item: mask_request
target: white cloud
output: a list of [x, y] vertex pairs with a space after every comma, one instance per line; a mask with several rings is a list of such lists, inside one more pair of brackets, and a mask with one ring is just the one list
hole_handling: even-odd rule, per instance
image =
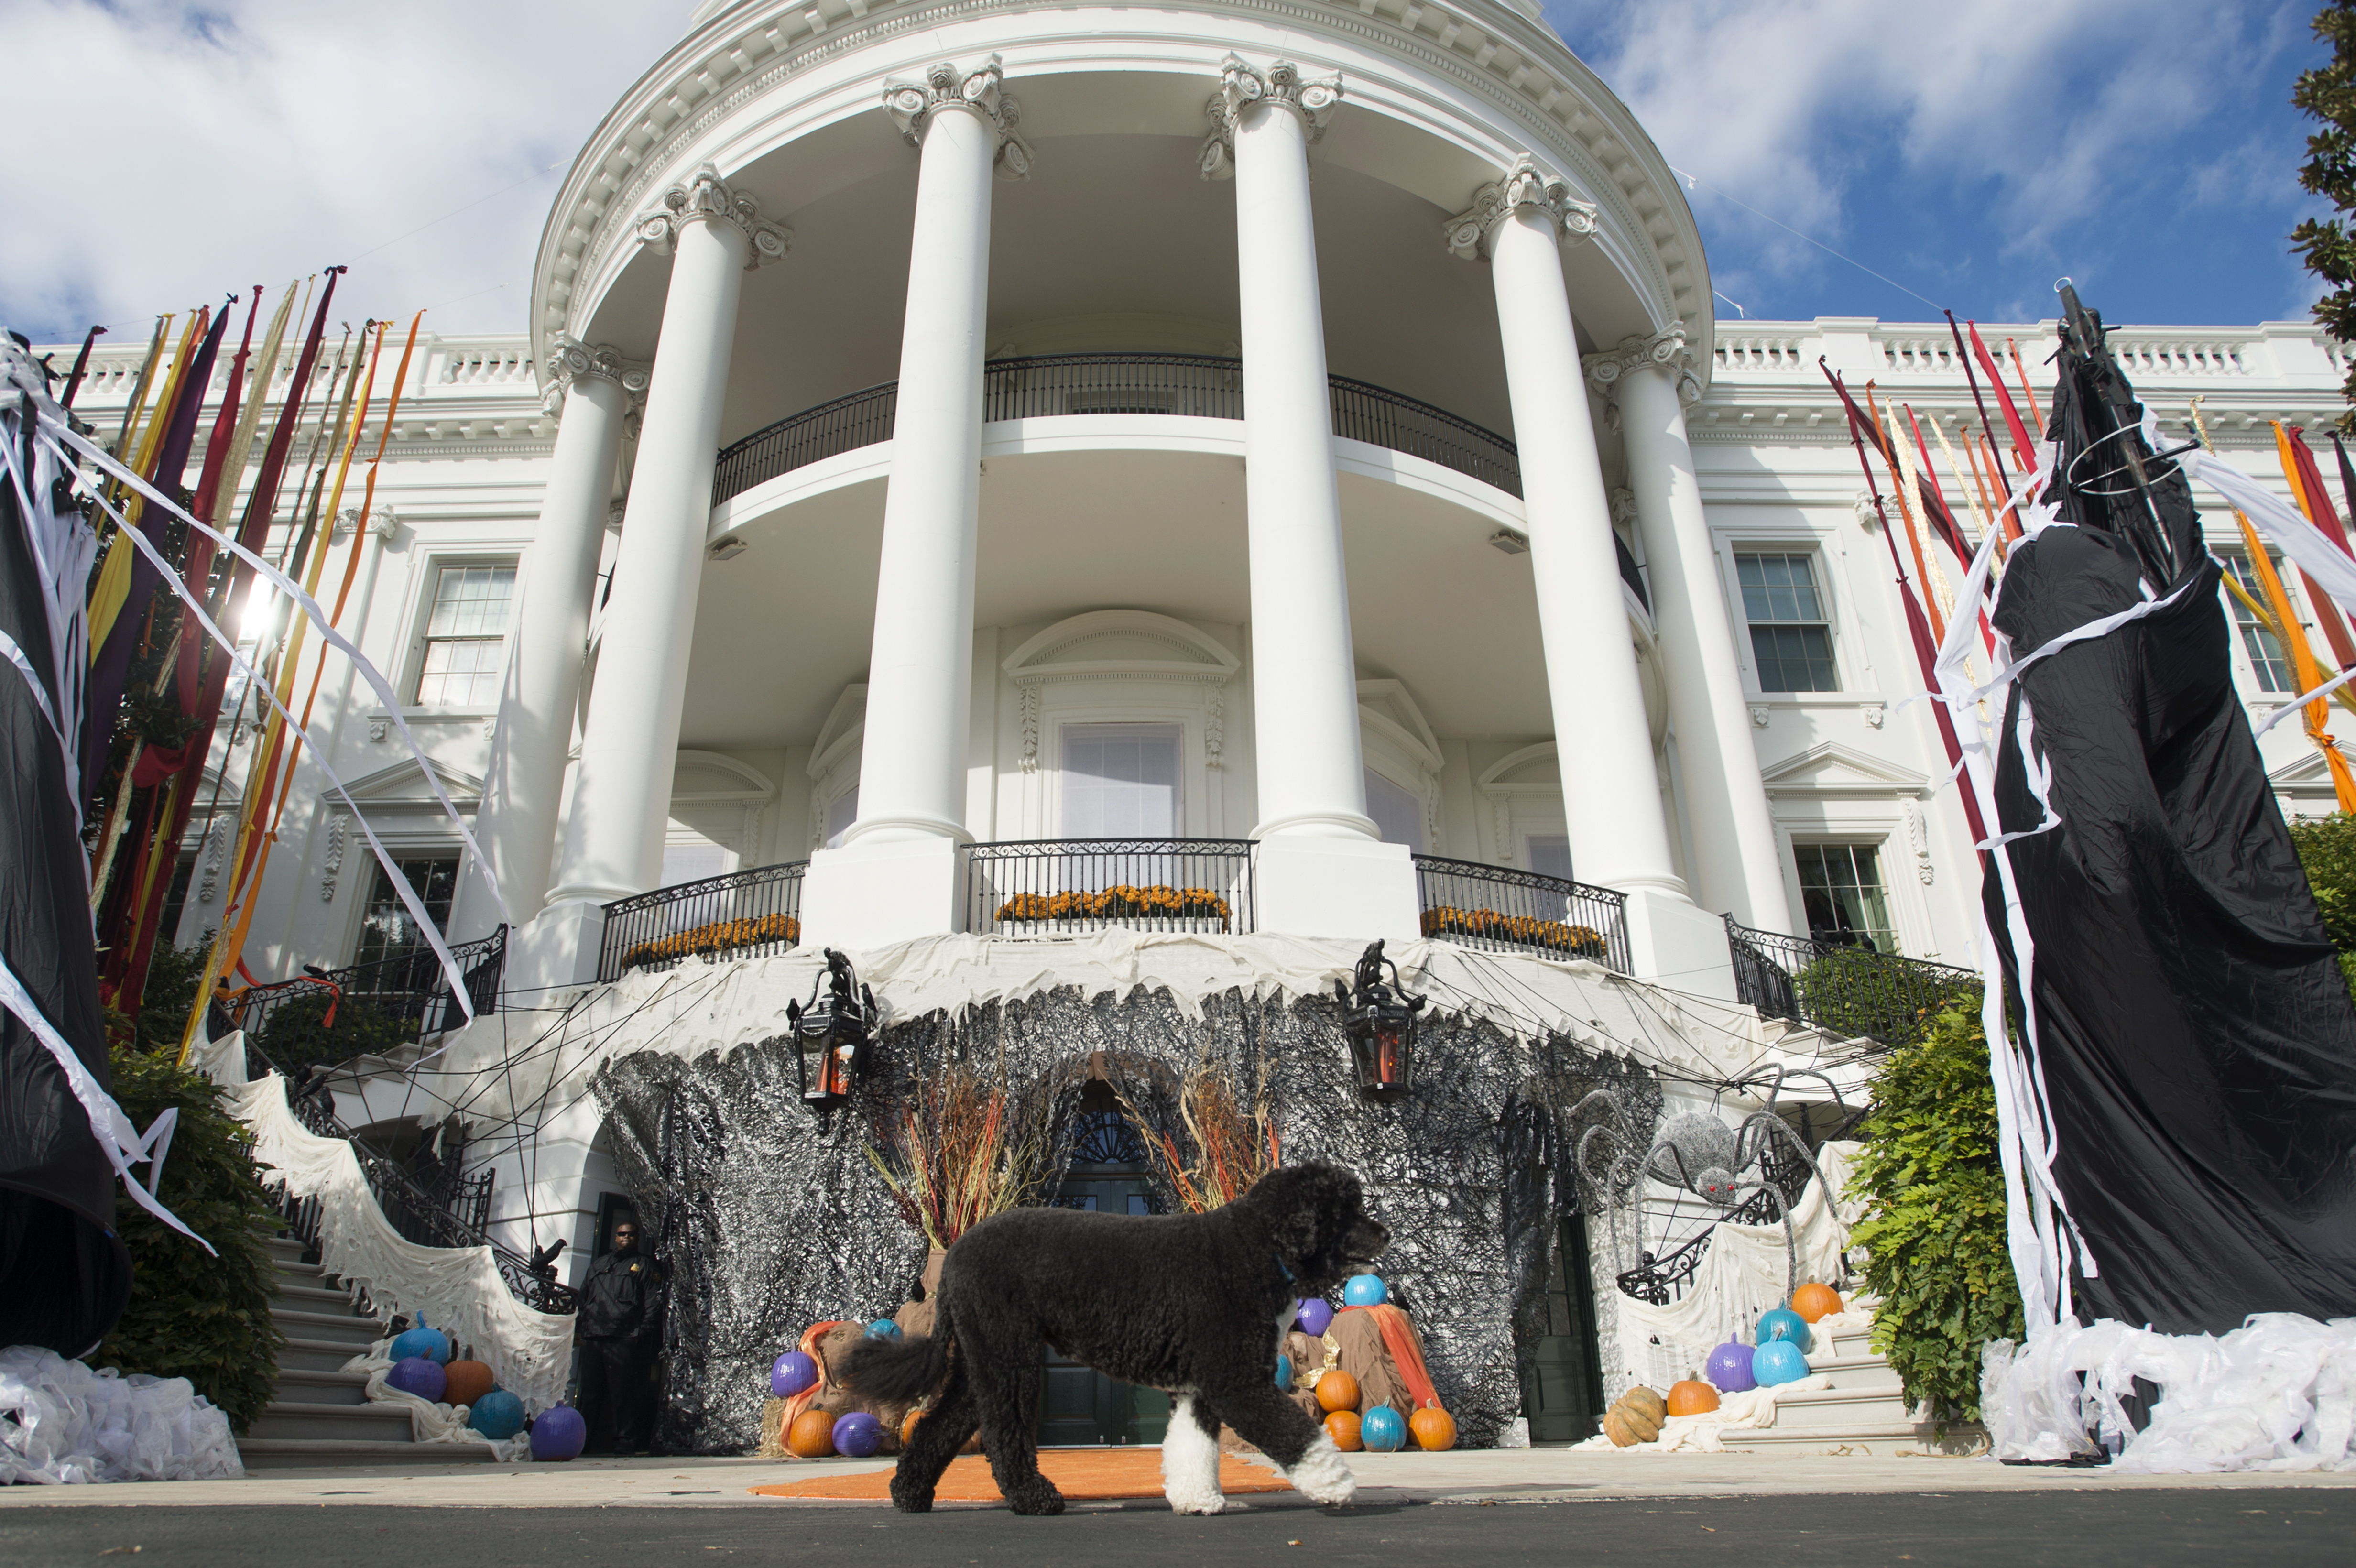
[[[35, 337], [62, 340], [97, 320], [121, 336], [144, 336], [153, 317], [262, 283], [273, 292], [294, 275], [348, 261], [336, 313], [353, 321], [434, 306], [427, 323], [444, 331], [520, 329], [527, 313], [530, 261], [562, 172], [605, 111], [686, 27], [689, 0], [404, 0], [400, 5], [229, 0], [198, 6], [151, 0], [0, 0], [0, 49], [15, 88], [38, 83], [39, 111], [11, 115], [13, 147], [0, 166], [0, 318]], [[486, 196], [491, 198], [446, 221], [433, 221]]]

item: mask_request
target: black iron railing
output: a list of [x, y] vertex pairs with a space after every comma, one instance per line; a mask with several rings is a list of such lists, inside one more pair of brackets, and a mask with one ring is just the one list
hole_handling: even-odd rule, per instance
[[[252, 987], [230, 1007], [230, 1023], [245, 1030], [250, 1052], [290, 1073], [316, 1064], [339, 1065], [359, 1056], [390, 1051], [464, 1024], [466, 1014], [455, 998], [440, 958], [428, 947], [403, 948], [384, 957], [335, 970], [312, 970], [289, 981]], [[497, 1012], [506, 956], [508, 927], [502, 925], [489, 936], [450, 946], [460, 970], [466, 997], [477, 1018]]]
[[1062, 935], [1113, 927], [1169, 932], [1237, 933], [1253, 931], [1251, 841], [1219, 839], [1058, 839], [973, 844], [965, 848], [967, 891], [965, 929], [974, 933]]
[[1493, 950], [1528, 951], [1557, 957], [1588, 958], [1622, 974], [1632, 973], [1625, 923], [1624, 893], [1527, 871], [1433, 856], [1416, 855], [1422, 931], [1426, 936]]
[[1764, 1016], [1784, 1018], [1844, 1038], [1865, 1037], [1893, 1046], [1918, 1040], [1931, 1014], [1977, 993], [1982, 978], [1976, 971], [1878, 951], [1868, 938], [1794, 937], [1743, 926], [1729, 915], [1725, 922], [1740, 999]]
[[[1244, 417], [1242, 361], [1234, 357], [1145, 354], [1074, 354], [1007, 358], [984, 366], [984, 421], [1090, 414], [1145, 414], [1239, 420]], [[1419, 400], [1348, 378], [1330, 377], [1331, 414], [1334, 434], [1427, 459], [1518, 496], [1520, 484], [1516, 449], [1513, 441]], [[725, 448], [718, 455], [713, 495], [715, 506], [788, 471], [892, 438], [895, 425], [896, 381], [851, 393], [782, 420]]]
[[799, 896], [808, 862], [797, 862], [735, 872], [661, 889], [606, 904], [598, 974], [601, 981], [611, 982], [632, 968], [666, 969], [691, 956], [756, 956], [785, 953], [799, 944]]

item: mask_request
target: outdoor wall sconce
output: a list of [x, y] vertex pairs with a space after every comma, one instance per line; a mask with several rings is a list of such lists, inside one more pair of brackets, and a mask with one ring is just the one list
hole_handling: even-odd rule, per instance
[[876, 1013], [872, 991], [859, 981], [847, 956], [830, 947], [823, 951], [827, 967], [815, 985], [809, 1005], [788, 1001], [787, 1012], [797, 1050], [796, 1061], [802, 1099], [813, 1108], [823, 1110], [847, 1102], [856, 1083], [868, 1070], [869, 1047]]
[[[1396, 965], [1385, 959], [1382, 940], [1369, 944], [1356, 965], [1355, 995], [1338, 980], [1335, 988], [1344, 1009], [1344, 1020], [1359, 1088], [1372, 1098], [1387, 1103], [1405, 1093], [1411, 1088], [1412, 1055], [1419, 1014], [1428, 998], [1405, 993]], [[1387, 964], [1391, 976], [1387, 984], [1382, 976]]]

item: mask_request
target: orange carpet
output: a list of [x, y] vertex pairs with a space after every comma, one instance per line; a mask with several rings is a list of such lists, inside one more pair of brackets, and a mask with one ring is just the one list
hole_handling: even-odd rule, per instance
[[[1163, 1494], [1158, 1447], [1115, 1447], [1111, 1448], [1042, 1450], [1039, 1467], [1068, 1500], [1090, 1500], [1153, 1498]], [[891, 1469], [862, 1474], [821, 1476], [806, 1480], [751, 1488], [755, 1495], [825, 1500], [888, 1500]], [[937, 1488], [936, 1499], [944, 1502], [1002, 1502], [984, 1456], [973, 1456], [954, 1460]], [[1289, 1491], [1292, 1488], [1263, 1467], [1222, 1455], [1219, 1479], [1223, 1492], [1229, 1495]]]

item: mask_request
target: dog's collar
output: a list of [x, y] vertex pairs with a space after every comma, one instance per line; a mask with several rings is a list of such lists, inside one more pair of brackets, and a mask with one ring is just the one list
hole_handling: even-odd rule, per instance
[[1289, 1285], [1294, 1283], [1297, 1275], [1284, 1264], [1280, 1254], [1272, 1254], [1285, 1281]]

